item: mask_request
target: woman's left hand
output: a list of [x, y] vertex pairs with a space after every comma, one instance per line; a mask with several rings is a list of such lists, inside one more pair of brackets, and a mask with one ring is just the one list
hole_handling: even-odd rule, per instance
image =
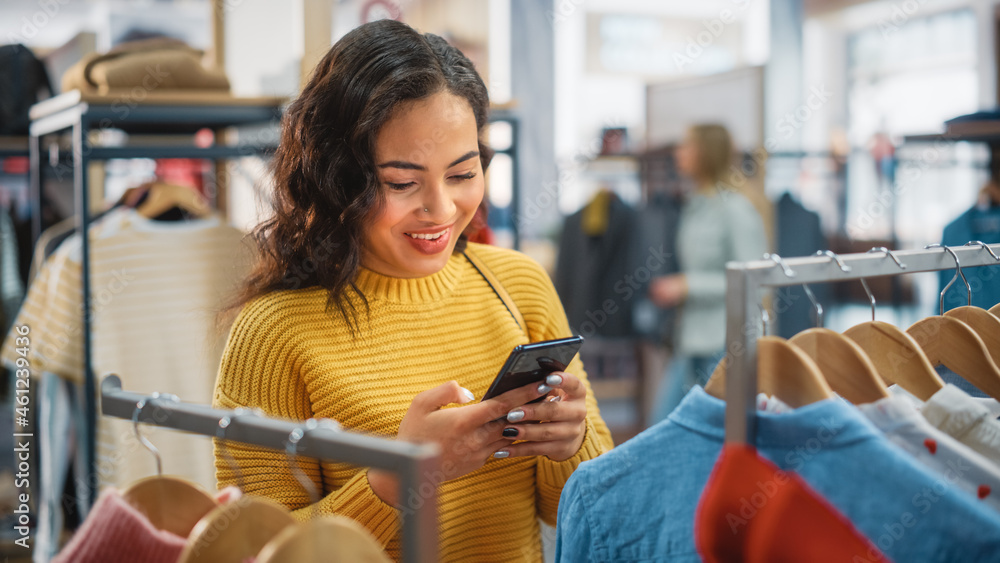
[[[545, 455], [554, 461], [564, 461], [575, 455], [581, 447], [585, 435], [587, 410], [586, 401], [587, 391], [581, 380], [574, 375], [563, 372], [554, 372], [547, 377], [545, 385], [552, 389], [542, 402], [524, 405], [508, 412], [504, 435], [511, 440], [520, 442], [503, 448], [511, 457]], [[522, 424], [530, 421], [538, 424]]]

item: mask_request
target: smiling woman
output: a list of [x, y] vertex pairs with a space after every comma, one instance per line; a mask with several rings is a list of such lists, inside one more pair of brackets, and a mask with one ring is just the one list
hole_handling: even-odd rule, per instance
[[[612, 448], [579, 358], [545, 380], [480, 402], [511, 349], [520, 344], [567, 337], [572, 335], [557, 294], [543, 268], [518, 252], [466, 242], [484, 195], [484, 175], [492, 152], [480, 140], [488, 114], [487, 88], [467, 58], [441, 38], [389, 20], [358, 27], [333, 46], [298, 99], [289, 108], [274, 163], [275, 212], [254, 233], [262, 251], [256, 268], [232, 309], [240, 309], [230, 333], [216, 385], [215, 405], [222, 408], [253, 407], [275, 417], [299, 420], [324, 417], [336, 419], [344, 428], [440, 446], [438, 480], [440, 560], [445, 561], [542, 561], [539, 519], [553, 525], [563, 485], [579, 464]], [[419, 491], [399, 491], [394, 478], [377, 470], [303, 459], [298, 464], [324, 496], [314, 503], [293, 475], [283, 453], [235, 444], [215, 457], [219, 485], [241, 484], [247, 493], [267, 496], [294, 510], [298, 518], [337, 513], [358, 520], [398, 559], [398, 517], [424, 501]]]
[[[388, 189], [380, 214], [374, 218], [364, 236], [362, 262], [364, 266], [380, 273], [401, 278], [421, 277], [440, 271], [451, 255], [460, 235], [470, 223], [484, 196], [483, 168], [478, 155], [478, 128], [468, 100], [442, 90], [424, 99], [403, 103], [378, 134], [376, 140], [376, 160], [380, 178]], [[413, 150], [424, 146], [429, 150]]]

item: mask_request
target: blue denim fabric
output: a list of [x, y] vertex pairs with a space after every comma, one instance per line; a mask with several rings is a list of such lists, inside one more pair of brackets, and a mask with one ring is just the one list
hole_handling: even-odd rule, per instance
[[[896, 563], [977, 561], [1000, 561], [1000, 515], [951, 485], [946, 477], [934, 475], [886, 439], [857, 410], [841, 400], [826, 400], [782, 414], [758, 413], [758, 450], [781, 468], [795, 471]], [[582, 463], [564, 487], [558, 512], [557, 560], [567, 562], [698, 562], [693, 529], [696, 506], [723, 443], [725, 404], [696, 386], [669, 418], [601, 457]]]

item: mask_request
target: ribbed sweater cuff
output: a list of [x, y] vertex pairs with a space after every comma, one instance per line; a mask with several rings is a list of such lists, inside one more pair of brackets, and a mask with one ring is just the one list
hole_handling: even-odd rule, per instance
[[366, 470], [359, 472], [340, 488], [320, 501], [316, 507], [308, 506], [293, 512], [293, 516], [300, 521], [308, 520], [315, 514], [336, 514], [352, 518], [367, 528], [367, 529], [381, 545], [386, 546], [396, 537], [399, 531], [399, 515], [397, 510], [385, 502], [373, 492], [369, 484]]
[[558, 497], [563, 487], [580, 463], [595, 458], [605, 452], [597, 441], [598, 434], [589, 418], [587, 418], [585, 436], [580, 448], [574, 456], [566, 460], [557, 462], [551, 460], [545, 456], [539, 456], [537, 463], [537, 478], [540, 494], [546, 494], [552, 492]]

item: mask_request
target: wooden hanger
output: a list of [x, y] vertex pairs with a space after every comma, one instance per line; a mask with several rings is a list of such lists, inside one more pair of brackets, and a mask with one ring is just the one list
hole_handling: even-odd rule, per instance
[[865, 404], [889, 397], [889, 392], [872, 361], [861, 347], [851, 339], [835, 331], [824, 328], [812, 328], [795, 335], [788, 341], [814, 360], [826, 381], [835, 392], [854, 404]]
[[133, 428], [138, 441], [153, 454], [156, 460], [157, 475], [140, 480], [127, 487], [122, 493], [123, 500], [145, 515], [152, 525], [158, 529], [170, 532], [181, 537], [188, 537], [192, 530], [202, 517], [218, 506], [213, 497], [201, 487], [183, 479], [162, 474], [162, 461], [156, 447], [138, 431], [138, 417], [147, 401], [143, 399], [137, 403], [133, 416]]
[[890, 324], [879, 321], [869, 321], [850, 328], [843, 334], [856, 343], [865, 352], [876, 368], [878, 375], [888, 384], [896, 384], [905, 389], [923, 401], [929, 400], [932, 395], [944, 387], [945, 383], [939, 376], [918, 342], [909, 334]]
[[183, 538], [188, 537], [198, 522], [218, 505], [209, 493], [195, 484], [176, 477], [159, 475], [139, 480], [127, 487], [122, 493], [122, 499], [145, 515], [155, 528], [166, 531]]
[[[872, 316], [872, 321], [862, 323], [848, 329], [843, 334], [858, 344], [872, 362], [882, 380], [888, 384], [896, 384], [925, 402], [935, 393], [944, 387], [944, 382], [934, 369], [918, 342], [911, 336], [893, 325], [875, 320], [876, 301], [866, 281], [862, 277], [861, 282], [870, 301]], [[885, 247], [869, 249], [869, 252], [882, 252], [894, 261], [901, 270], [907, 269], [894, 253]]]
[[[966, 286], [969, 305], [955, 308], [943, 313], [944, 315], [959, 319], [969, 325], [983, 340], [994, 362], [1000, 367], [1000, 317], [995, 313], [1000, 311], [1000, 304], [990, 310], [971, 306], [972, 296], [972, 289], [963, 273], [962, 278]], [[963, 246], [978, 246], [992, 257], [995, 261], [1000, 262], [1000, 257], [985, 243], [981, 241], [970, 241]], [[996, 190], [997, 186], [991, 182], [991, 189]], [[949, 286], [955, 281], [957, 274], [948, 285]], [[943, 309], [943, 299], [940, 307]]]
[[390, 563], [390, 559], [380, 545], [363, 526], [349, 518], [341, 516], [323, 516], [285, 528], [265, 545], [256, 558], [256, 563], [283, 563], [287, 562], [306, 563]]
[[192, 188], [166, 183], [154, 182], [149, 184], [147, 197], [136, 209], [138, 213], [147, 218], [154, 218], [175, 207], [180, 208], [199, 218], [203, 218], [211, 215], [211, 208], [206, 198]]
[[961, 265], [956, 253], [950, 247], [938, 245], [929, 245], [925, 248], [942, 247], [956, 262], [956, 274], [941, 292], [939, 301], [940, 315], [921, 319], [906, 331], [917, 340], [933, 365], [944, 365], [993, 398], [1000, 399], [1000, 370], [983, 340], [969, 325], [957, 318], [944, 315], [944, 295], [952, 284], [960, 278], [965, 284], [971, 302], [971, 289], [961, 269]]
[[981, 338], [994, 362], [1000, 367], [1000, 318], [981, 308], [972, 306], [961, 306], [945, 312], [945, 316], [957, 319], [965, 323]]
[[241, 563], [256, 556], [265, 545], [287, 527], [294, 525], [294, 519], [286, 508], [267, 498], [244, 495], [237, 501], [215, 508], [200, 521], [189, 536], [178, 563]]
[[989, 311], [992, 314], [1000, 318], [1000, 304], [997, 304], [990, 308]]
[[[772, 336], [765, 336], [757, 339], [758, 391], [776, 397], [793, 408], [799, 407], [833, 397], [833, 392], [813, 360], [801, 350], [784, 339]], [[720, 399], [725, 399], [725, 390], [726, 358], [715, 369], [705, 387], [706, 392]]]
[[914, 323], [907, 331], [919, 344], [933, 366], [944, 365], [988, 395], [1000, 400], [1000, 369], [993, 360], [984, 342], [970, 326], [955, 318], [946, 316], [932, 316]]
[[[803, 284], [803, 289], [814, 307], [816, 326], [793, 336], [790, 341], [815, 361], [825, 379], [834, 391], [852, 403], [859, 404], [871, 403], [889, 396], [888, 390], [868, 356], [855, 342], [841, 334], [823, 327], [823, 307], [807, 284]], [[851, 271], [836, 255], [831, 252], [831, 257], [845, 271]]]

